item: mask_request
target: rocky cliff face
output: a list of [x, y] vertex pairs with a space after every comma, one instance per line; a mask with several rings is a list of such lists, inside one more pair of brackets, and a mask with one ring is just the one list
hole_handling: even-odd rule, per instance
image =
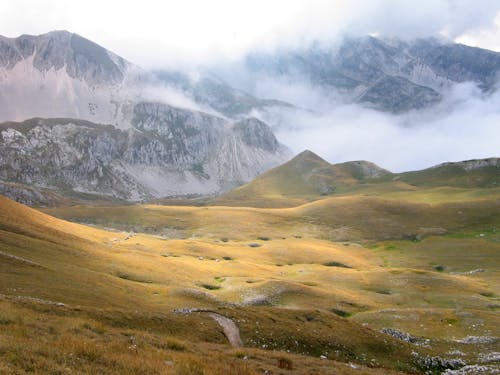
[[439, 102], [451, 85], [467, 81], [474, 82], [485, 91], [492, 91], [499, 79], [500, 69], [500, 53], [432, 39], [424, 39], [408, 42], [395, 39], [387, 40], [371, 37], [347, 38], [335, 47], [328, 47], [315, 45], [301, 50], [284, 50], [274, 53], [252, 53], [246, 58], [245, 69], [256, 76], [253, 80], [280, 77], [297, 82], [304, 82], [328, 92], [333, 91], [340, 94], [346, 101], [357, 102], [385, 111], [400, 112], [426, 107]]
[[[95, 194], [134, 201], [171, 196], [182, 196], [194, 194], [216, 194], [249, 180], [268, 168], [279, 164], [288, 159], [289, 151], [279, 144], [267, 125], [253, 120], [234, 125], [221, 118], [198, 112], [189, 111], [158, 103], [139, 103], [134, 108], [133, 129], [121, 130], [110, 125], [104, 126], [81, 120], [61, 119], [34, 119], [19, 123], [9, 122], [0, 125], [0, 181], [53, 190], [63, 196], [75, 196], [79, 193]], [[27, 196], [26, 189], [15, 189], [15, 185], [2, 189], [10, 196]], [[31, 194], [29, 199], [36, 200], [37, 194]]]
[[[101, 196], [135, 201], [161, 197], [200, 194], [215, 194], [248, 181], [266, 169], [287, 160], [290, 152], [279, 144], [266, 124], [251, 118], [234, 125], [230, 120], [191, 109], [177, 108], [166, 103], [149, 101], [145, 91], [158, 82], [154, 77], [98, 45], [75, 34], [59, 31], [37, 36], [24, 35], [18, 38], [0, 38], [0, 121], [25, 121], [0, 123], [0, 191], [13, 198], [31, 204], [50, 204], [64, 198]], [[195, 91], [202, 93], [203, 98], [211, 97], [209, 87], [202, 86]]]

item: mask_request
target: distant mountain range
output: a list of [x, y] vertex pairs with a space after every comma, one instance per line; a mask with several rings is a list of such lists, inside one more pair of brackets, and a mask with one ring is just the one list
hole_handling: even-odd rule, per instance
[[[409, 42], [397, 39], [383, 39], [367, 36], [358, 38], [344, 38], [340, 44], [332, 46], [315, 44], [299, 49], [281, 49], [271, 52], [255, 52], [248, 55], [242, 66], [227, 68], [220, 73], [236, 84], [239, 80], [232, 71], [240, 69], [240, 74], [250, 74], [252, 78], [247, 77], [246, 82], [257, 82], [268, 79], [279, 79], [291, 83], [306, 83], [327, 93], [334, 93], [339, 96], [346, 102], [359, 103], [380, 110], [398, 113], [430, 106], [439, 102], [455, 83], [474, 82], [485, 92], [490, 92], [496, 89], [500, 71], [500, 53], [439, 40], [435, 38], [420, 39]], [[251, 91], [253, 86], [247, 84], [247, 88]]]

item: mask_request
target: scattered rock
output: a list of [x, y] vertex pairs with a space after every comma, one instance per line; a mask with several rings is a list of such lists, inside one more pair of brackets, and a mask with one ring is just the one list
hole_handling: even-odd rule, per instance
[[498, 342], [500, 340], [498, 337], [486, 336], [468, 336], [460, 340], [456, 340], [456, 342], [464, 344], [489, 344]]
[[437, 356], [433, 357], [428, 356], [422, 357], [417, 352], [412, 352], [412, 354], [415, 359], [416, 363], [419, 367], [425, 371], [433, 372], [437, 371], [456, 370], [460, 369], [467, 365], [465, 361], [461, 359], [448, 359]]
[[396, 329], [390, 328], [383, 328], [379, 331], [382, 333], [388, 334], [389, 335], [400, 340], [410, 343], [415, 343], [419, 340], [416, 338], [405, 332], [400, 331]]
[[441, 374], [446, 375], [493, 375], [500, 374], [500, 369], [489, 366], [479, 365], [468, 365], [456, 370], [448, 369]]

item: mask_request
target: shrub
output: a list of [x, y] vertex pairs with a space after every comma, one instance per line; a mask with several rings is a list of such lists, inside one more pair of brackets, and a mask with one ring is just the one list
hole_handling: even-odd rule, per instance
[[333, 267], [351, 268], [353, 267], [351, 267], [342, 263], [335, 261], [331, 261], [329, 262], [323, 263], [324, 266]]
[[221, 288], [221, 287], [217, 285], [205, 284], [201, 284], [202, 287], [209, 290], [217, 290]]
[[339, 309], [332, 308], [331, 311], [332, 312], [337, 315], [345, 318], [350, 317], [352, 314], [346, 311]]

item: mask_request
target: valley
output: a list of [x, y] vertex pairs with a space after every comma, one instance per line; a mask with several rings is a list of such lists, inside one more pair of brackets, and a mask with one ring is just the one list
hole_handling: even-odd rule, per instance
[[[6, 369], [64, 373], [66, 367], [78, 371], [113, 373], [207, 373], [250, 374], [266, 372], [287, 373], [288, 362], [296, 374], [334, 374], [439, 371], [468, 363], [472, 375], [481, 366], [494, 373], [499, 341], [500, 215], [497, 187], [440, 187], [411, 185], [374, 176], [366, 186], [357, 186], [344, 170], [344, 191], [325, 195], [319, 190], [298, 190], [300, 181], [312, 188], [319, 182], [315, 177], [302, 178], [295, 168], [305, 162], [302, 155], [223, 197], [217, 198], [134, 205], [70, 205], [33, 210], [2, 197], [1, 227], [1, 325], [8, 328], [1, 336], [0, 358]], [[232, 348], [211, 312], [232, 320], [240, 331], [243, 348]], [[284, 184], [295, 190], [262, 190], [273, 185], [271, 177], [282, 176], [294, 169], [297, 184]], [[240, 206], [219, 205], [230, 200], [237, 193]], [[449, 361], [425, 365], [425, 357]], [[33, 348], [21, 355], [20, 348], [29, 341]], [[221, 360], [207, 364], [202, 358], [207, 355]], [[474, 174], [488, 176], [488, 171], [478, 169]], [[240, 192], [254, 192], [244, 200]], [[306, 162], [316, 157], [306, 153]]]
[[[147, 70], [77, 34], [61, 30], [38, 35], [0, 36], [0, 374], [285, 375], [389, 375], [393, 374], [500, 375], [500, 160], [498, 156], [498, 84], [500, 53], [462, 44], [439, 31], [439, 37], [430, 33], [408, 38], [346, 34], [271, 46], [263, 42], [232, 57], [212, 46], [216, 59], [192, 58], [183, 65], [165, 44], [152, 52]], [[116, 32], [123, 39], [113, 49], [136, 40]], [[135, 4], [133, 22], [127, 21], [127, 30], [137, 24]], [[118, 19], [115, 8], [105, 22]], [[236, 43], [239, 36], [222, 28]], [[148, 6], [146, 20], [155, 19]], [[176, 13], [164, 8], [161, 17]], [[186, 42], [181, 55], [193, 46]]]

